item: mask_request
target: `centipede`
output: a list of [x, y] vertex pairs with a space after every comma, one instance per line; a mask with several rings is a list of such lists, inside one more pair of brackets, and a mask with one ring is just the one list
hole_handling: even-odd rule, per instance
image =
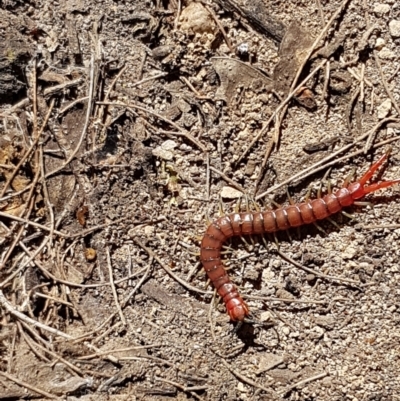
[[253, 212], [238, 212], [222, 216], [209, 225], [201, 241], [200, 259], [210, 281], [225, 304], [226, 310], [232, 322], [241, 322], [246, 320], [250, 313], [249, 308], [241, 296], [236, 286], [231, 280], [221, 259], [222, 246], [228, 239], [234, 236], [244, 236], [268, 234], [304, 225], [315, 223], [339, 212], [344, 208], [357, 204], [362, 198], [368, 194], [400, 183], [400, 179], [381, 181], [368, 183], [379, 168], [389, 156], [390, 150], [384, 154], [370, 167], [360, 179], [353, 182], [345, 180], [343, 186], [334, 192], [330, 191], [324, 196], [270, 210]]

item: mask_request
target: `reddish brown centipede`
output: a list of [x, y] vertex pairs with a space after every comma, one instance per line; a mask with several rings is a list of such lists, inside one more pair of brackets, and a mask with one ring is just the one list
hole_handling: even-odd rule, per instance
[[388, 156], [388, 151], [374, 164], [368, 170], [359, 180], [349, 184], [345, 183], [341, 189], [316, 199], [275, 209], [262, 212], [256, 212], [234, 213], [223, 216], [210, 224], [202, 240], [200, 258], [210, 280], [225, 303], [227, 311], [232, 321], [243, 321], [249, 314], [249, 309], [239, 293], [236, 287], [231, 281], [221, 261], [221, 249], [223, 244], [229, 237], [236, 236], [270, 233], [316, 222], [338, 212], [344, 208], [353, 204], [368, 193], [400, 183], [400, 179], [378, 182], [367, 185], [367, 182], [371, 179], [375, 172]]

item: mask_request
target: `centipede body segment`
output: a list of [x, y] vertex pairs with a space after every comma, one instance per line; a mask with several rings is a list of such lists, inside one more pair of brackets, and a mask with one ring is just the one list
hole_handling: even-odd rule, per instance
[[266, 233], [271, 233], [315, 222], [326, 218], [340, 211], [344, 208], [352, 205], [368, 193], [400, 183], [400, 179], [378, 182], [367, 185], [374, 173], [389, 156], [386, 152], [377, 162], [373, 164], [360, 179], [332, 193], [313, 200], [262, 212], [254, 212], [234, 213], [220, 217], [209, 225], [202, 240], [200, 256], [203, 266], [210, 280], [225, 303], [227, 311], [232, 321], [243, 321], [249, 314], [249, 309], [239, 293], [236, 287], [231, 281], [225, 269], [221, 259], [221, 249], [224, 242], [234, 236], [259, 235]]

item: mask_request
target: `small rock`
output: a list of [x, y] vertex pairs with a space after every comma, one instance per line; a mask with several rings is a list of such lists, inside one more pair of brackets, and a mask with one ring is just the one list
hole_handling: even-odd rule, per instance
[[262, 312], [261, 311], [260, 317], [260, 321], [262, 322], [266, 322], [273, 321], [273, 317], [271, 313], [272, 312], [266, 311]]
[[317, 315], [319, 316], [315, 316], [314, 321], [317, 325], [330, 330], [334, 328], [336, 321], [335, 317], [330, 315], [324, 316], [326, 315]]
[[311, 330], [310, 329], [309, 338], [314, 339], [319, 339], [323, 337], [325, 331], [322, 327], [316, 326]]
[[144, 232], [146, 235], [146, 236], [150, 237], [154, 236], [155, 229], [154, 226], [145, 226], [144, 228]]
[[382, 38], [377, 38], [376, 42], [375, 43], [375, 49], [380, 50], [384, 47], [386, 43], [384, 39]]
[[212, 33], [215, 29], [215, 23], [210, 14], [201, 3], [192, 2], [182, 11], [180, 19], [181, 23], [181, 30], [191, 31], [195, 33], [202, 33], [207, 32]]
[[242, 393], [246, 393], [247, 391], [243, 383], [239, 382], [238, 381], [237, 387], [238, 391]]
[[399, 37], [400, 37], [400, 20], [391, 20], [389, 24], [389, 29], [391, 36], [396, 38]]
[[391, 50], [386, 47], [383, 47], [379, 53], [380, 54], [378, 54], [381, 59], [394, 59], [396, 56], [396, 54]]
[[390, 6], [386, 4], [379, 3], [375, 3], [374, 6], [374, 10], [373, 8], [374, 13], [379, 14], [387, 14], [390, 10]]
[[232, 187], [229, 186], [225, 186], [222, 188], [221, 195], [222, 198], [235, 199], [239, 198], [243, 195], [242, 192]]
[[357, 250], [354, 248], [350, 246], [348, 247], [347, 247], [345, 251], [341, 254], [342, 259], [353, 259], [356, 254], [357, 254]]
[[386, 117], [390, 112], [392, 105], [391, 101], [389, 98], [387, 99], [377, 107], [377, 114], [379, 119], [382, 119]]
[[161, 144], [161, 146], [156, 147], [152, 152], [153, 155], [162, 159], [169, 161], [173, 160], [174, 155], [173, 150], [177, 145], [176, 141], [171, 140], [167, 140]]

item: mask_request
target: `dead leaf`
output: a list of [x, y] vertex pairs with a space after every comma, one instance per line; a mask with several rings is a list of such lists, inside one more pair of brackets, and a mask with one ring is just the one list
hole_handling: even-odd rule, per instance
[[238, 60], [220, 57], [213, 57], [211, 60], [214, 67], [222, 83], [216, 93], [216, 98], [223, 99], [229, 104], [231, 103], [236, 93], [238, 88], [251, 88], [253, 87], [258, 89], [263, 85], [267, 90], [271, 90], [272, 84], [271, 79], [257, 69], [246, 64]]

